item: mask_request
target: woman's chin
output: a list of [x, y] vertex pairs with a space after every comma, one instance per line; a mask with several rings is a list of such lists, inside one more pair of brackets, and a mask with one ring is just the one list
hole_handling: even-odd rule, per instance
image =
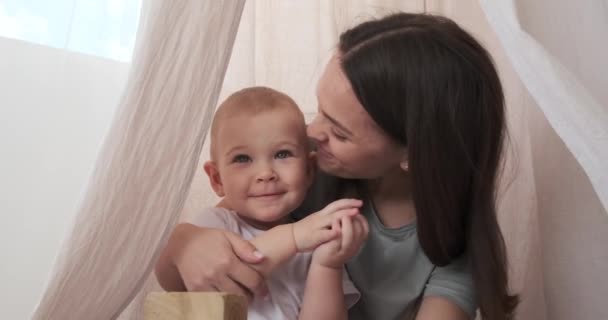
[[340, 171], [341, 167], [336, 164], [335, 162], [327, 160], [318, 159], [317, 162], [318, 168], [322, 171], [331, 175], [339, 176]]
[[319, 161], [318, 164], [318, 168], [323, 172], [329, 175], [347, 179], [356, 178], [356, 177], [344, 170], [344, 169], [341, 165], [334, 163], [324, 163]]

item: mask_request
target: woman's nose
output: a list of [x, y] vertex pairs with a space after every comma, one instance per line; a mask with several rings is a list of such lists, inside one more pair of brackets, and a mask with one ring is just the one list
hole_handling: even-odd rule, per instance
[[328, 137], [326, 133], [324, 131], [319, 115], [317, 115], [313, 120], [307, 127], [307, 135], [312, 139], [318, 142], [322, 142], [326, 141]]

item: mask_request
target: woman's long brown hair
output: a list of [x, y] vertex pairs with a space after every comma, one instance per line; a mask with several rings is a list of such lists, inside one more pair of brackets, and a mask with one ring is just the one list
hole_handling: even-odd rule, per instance
[[512, 319], [519, 297], [508, 292], [507, 260], [504, 240], [497, 222], [495, 201], [505, 127], [504, 97], [500, 81], [490, 55], [474, 38], [449, 19], [433, 15], [400, 13], [361, 24], [340, 35], [341, 66], [361, 103], [376, 123], [395, 139], [407, 147], [417, 219], [418, 237], [424, 252], [435, 265], [444, 266], [464, 254], [469, 257], [476, 295], [483, 319], [501, 320]]

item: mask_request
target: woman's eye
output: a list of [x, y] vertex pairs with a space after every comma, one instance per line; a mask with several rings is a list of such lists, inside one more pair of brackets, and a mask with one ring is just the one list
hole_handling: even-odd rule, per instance
[[248, 155], [244, 155], [240, 154], [242, 155], [237, 155], [233, 158], [232, 162], [235, 163], [246, 163], [251, 161], [251, 159]]
[[342, 141], [342, 142], [347, 140], [347, 137], [344, 136], [335, 132], [336, 131], [332, 131], [332, 133], [337, 140]]
[[282, 150], [278, 152], [277, 152], [275, 156], [275, 157], [279, 159], [284, 159], [293, 156], [293, 153], [291, 151], [287, 150]]

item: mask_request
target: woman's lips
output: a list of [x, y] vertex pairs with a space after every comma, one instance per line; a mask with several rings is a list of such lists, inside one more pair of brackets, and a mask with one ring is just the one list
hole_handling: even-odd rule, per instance
[[332, 159], [334, 158], [333, 155], [324, 148], [322, 147], [318, 147], [318, 151], [317, 152], [319, 156], [324, 158], [327, 159]]

